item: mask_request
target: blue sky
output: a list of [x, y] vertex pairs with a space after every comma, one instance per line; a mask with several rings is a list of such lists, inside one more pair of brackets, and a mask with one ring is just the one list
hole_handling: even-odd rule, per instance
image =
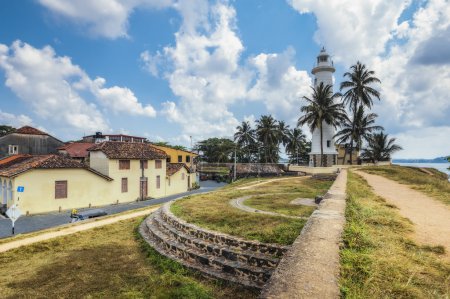
[[[322, 44], [333, 56], [337, 70], [334, 76], [338, 84], [342, 79], [342, 73], [359, 59], [376, 71], [383, 83], [379, 88], [383, 98], [373, 109], [380, 115], [379, 122], [405, 149], [397, 157], [431, 157], [449, 154], [450, 112], [449, 88], [450, 84], [450, 62], [445, 53], [448, 48], [450, 16], [448, 1], [395, 0], [388, 3], [380, 0], [369, 1], [281, 0], [210, 1], [200, 0], [110, 0], [101, 1], [25, 0], [2, 2], [0, 12], [0, 122], [16, 126], [28, 124], [41, 128], [64, 140], [76, 139], [96, 131], [126, 133], [145, 136], [151, 140], [189, 145], [189, 135], [194, 141], [213, 136], [232, 136], [235, 126], [244, 120], [252, 121], [261, 115], [270, 113], [294, 126], [302, 103], [301, 96], [308, 95], [312, 77], [310, 71]], [[430, 58], [429, 48], [444, 47]], [[432, 80], [437, 68], [441, 78]]]

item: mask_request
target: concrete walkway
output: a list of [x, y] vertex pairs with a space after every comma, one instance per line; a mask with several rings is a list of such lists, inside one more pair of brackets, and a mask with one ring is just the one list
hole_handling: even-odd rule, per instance
[[381, 176], [369, 174], [362, 171], [353, 171], [364, 178], [373, 189], [376, 194], [383, 198], [389, 203], [394, 205], [399, 209], [399, 213], [413, 222], [415, 230], [413, 238], [419, 243], [429, 245], [441, 245], [445, 247], [446, 253], [446, 257], [450, 259], [450, 207], [447, 205], [407, 186]]
[[345, 222], [345, 218], [347, 171], [343, 169], [316, 211], [312, 215], [291, 248], [285, 255], [261, 294], [261, 298], [339, 298], [340, 294], [338, 283], [340, 267], [339, 252], [339, 246], [341, 242], [341, 236]]
[[121, 221], [142, 216], [148, 215], [157, 209], [159, 207], [152, 207], [152, 208], [136, 212], [115, 216], [100, 220], [95, 221], [95, 220], [84, 223], [80, 222], [72, 225], [66, 228], [56, 231], [39, 234], [38, 235], [5, 243], [0, 245], [0, 253], [16, 248], [27, 245], [55, 238], [72, 234], [90, 229], [107, 225]]

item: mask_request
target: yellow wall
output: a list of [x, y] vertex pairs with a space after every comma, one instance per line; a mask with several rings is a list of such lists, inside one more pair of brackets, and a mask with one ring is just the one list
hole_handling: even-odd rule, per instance
[[[142, 170], [140, 168], [140, 160], [130, 160], [130, 170], [119, 170], [119, 160], [115, 159], [111, 159], [109, 162], [109, 176], [114, 179], [112, 187], [115, 191], [116, 199], [120, 202], [132, 201], [140, 198], [140, 182], [142, 174]], [[162, 169], [155, 169], [155, 160], [148, 160], [148, 168], [144, 170], [144, 175], [147, 179], [148, 185], [148, 197], [157, 198], [165, 196], [165, 187], [166, 165], [166, 161], [162, 159]], [[128, 178], [128, 192], [122, 193], [121, 190], [121, 184], [122, 178]], [[159, 174], [160, 178], [160, 189], [156, 189], [156, 179]]]
[[[346, 161], [344, 162], [345, 147], [341, 146], [337, 146], [338, 154], [338, 160], [337, 164], [340, 165], [344, 165], [349, 164], [348, 162], [350, 159], [350, 155], [351, 154], [347, 153], [345, 159]], [[355, 148], [352, 155], [353, 165], [357, 164], [358, 159], [359, 155], [359, 150], [358, 152]]]
[[[33, 214], [53, 211], [84, 207], [88, 207], [89, 205], [96, 206], [106, 205], [116, 203], [110, 193], [111, 182], [91, 172], [84, 169], [35, 169], [22, 174], [14, 179], [13, 196], [15, 203], [20, 196], [19, 207], [22, 212]], [[67, 198], [55, 199], [55, 181], [67, 180]], [[17, 186], [23, 186], [26, 188], [23, 193], [16, 192]]]
[[[166, 178], [166, 185], [167, 195], [171, 195], [179, 193], [186, 192], [189, 190], [188, 183], [189, 172], [183, 167], [181, 169], [174, 174]], [[182, 177], [184, 173], [184, 179], [183, 181]]]
[[[186, 164], [189, 168], [190, 166], [191, 168], [193, 159], [199, 155], [196, 154], [191, 152], [174, 149], [169, 147], [155, 145], [151, 145], [153, 146], [164, 151], [168, 156], [169, 154], [171, 163], [179, 163], [178, 158], [179, 154], [180, 155], [182, 156], [182, 160], [181, 162]], [[188, 154], [191, 158], [190, 162], [186, 162], [186, 157]]]

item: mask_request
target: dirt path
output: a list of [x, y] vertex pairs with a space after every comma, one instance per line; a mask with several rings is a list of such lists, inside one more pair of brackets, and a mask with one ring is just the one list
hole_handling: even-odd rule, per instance
[[403, 216], [411, 220], [415, 225], [415, 231], [414, 236], [417, 241], [422, 244], [435, 245], [441, 245], [445, 247], [448, 259], [450, 256], [450, 208], [444, 204], [420, 192], [381, 176], [368, 174], [360, 171], [354, 171], [365, 179], [374, 190], [376, 194], [382, 197], [388, 202], [395, 205], [399, 209], [399, 213]]
[[258, 186], [266, 184], [277, 181], [288, 180], [304, 178], [305, 177], [291, 177], [287, 178], [273, 179], [257, 183], [253, 183], [249, 185], [245, 185], [241, 187], [235, 189], [240, 190], [246, 190], [251, 189]]
[[26, 238], [0, 244], [0, 253], [16, 248], [27, 245], [51, 239], [62, 236], [64, 236], [87, 230], [98, 227], [129, 219], [147, 215], [159, 208], [160, 207], [154, 207], [152, 208], [143, 210], [136, 212], [128, 213], [116, 216], [109, 217], [105, 219], [83, 223], [76, 224], [60, 230], [40, 234]]
[[252, 197], [253, 196], [243, 196], [245, 197], [236, 198], [229, 201], [230, 205], [238, 209], [245, 211], [245, 212], [254, 213], [264, 214], [274, 216], [278, 216], [287, 218], [298, 219], [307, 219], [310, 217], [291, 216], [278, 213], [275, 212], [265, 211], [253, 208], [245, 205], [244, 201]]

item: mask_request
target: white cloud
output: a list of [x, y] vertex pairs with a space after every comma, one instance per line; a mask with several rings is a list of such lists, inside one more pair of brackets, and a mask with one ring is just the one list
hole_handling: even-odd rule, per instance
[[307, 13], [314, 13], [317, 19], [318, 30], [315, 35], [317, 43], [324, 45], [334, 54], [334, 60], [342, 62], [347, 66], [354, 63], [355, 57], [366, 62], [371, 61], [374, 56], [382, 54], [385, 50], [385, 45], [393, 36], [393, 32], [397, 31], [401, 32], [406, 25], [397, 23], [398, 19], [405, 8], [410, 4], [411, 0], [393, 0], [389, 1], [381, 0], [364, 1], [342, 0], [337, 1], [321, 0], [288, 0], [291, 6], [302, 14]]
[[157, 9], [167, 7], [173, 4], [172, 0], [83, 0], [73, 0], [69, 1], [61, 0], [39, 0], [39, 3], [51, 11], [58, 16], [62, 16], [71, 20], [76, 23], [86, 26], [90, 33], [96, 36], [101, 36], [112, 39], [127, 36], [128, 22], [128, 18], [137, 7], [147, 7]]
[[23, 114], [18, 114], [20, 115], [13, 114], [0, 110], [0, 124], [5, 125], [7, 125], [18, 128], [24, 126], [28, 125], [32, 126], [34, 124], [33, 123], [32, 119], [28, 116]]
[[441, 126], [439, 127], [430, 127], [419, 129], [415, 129], [406, 131], [393, 135], [393, 137], [397, 137], [396, 142], [403, 147], [403, 150], [394, 155], [395, 157], [408, 158], [406, 159], [421, 158], [426, 158], [430, 159], [438, 157], [447, 156], [450, 150], [450, 126]]
[[[400, 21], [400, 16], [411, 1], [396, 0], [392, 1], [362, 1], [349, 3], [349, 0], [335, 1], [307, 1], [291, 0], [291, 5], [301, 13], [312, 12], [317, 18], [318, 29], [316, 33], [317, 41], [327, 46], [335, 56], [335, 60], [340, 61], [346, 67], [360, 60], [367, 64], [369, 68], [374, 69], [382, 82], [381, 88], [382, 100], [375, 105], [375, 110], [380, 116], [379, 122], [391, 133], [399, 137], [398, 141], [406, 149], [396, 155], [403, 157], [430, 157], [438, 152], [448, 151], [448, 144], [442, 149], [442, 131], [450, 131], [450, 102], [448, 97], [450, 89], [450, 54], [450, 6], [448, 0], [432, 0], [420, 3], [424, 6], [416, 10], [410, 20]], [[428, 134], [423, 139], [417, 138], [422, 134]]]
[[[114, 86], [109, 88], [104, 87], [105, 79], [99, 78], [93, 80], [78, 66], [73, 64], [70, 58], [65, 56], [57, 56], [53, 49], [49, 46], [39, 49], [35, 48], [28, 44], [16, 40], [10, 47], [0, 44], [0, 67], [5, 71], [6, 79], [5, 85], [11, 89], [18, 97], [30, 105], [35, 113], [40, 117], [68, 130], [75, 129], [80, 132], [101, 130], [105, 132], [109, 130], [107, 121], [98, 108], [91, 100], [96, 100], [108, 110], [115, 111], [120, 111], [127, 114], [153, 117], [156, 113], [150, 105], [143, 107], [130, 89]], [[82, 91], [84, 97], [80, 96]]]
[[141, 54], [141, 60], [145, 63], [152, 74], [158, 74], [157, 65], [163, 59], [171, 64], [164, 76], [169, 82], [172, 91], [179, 101], [168, 101], [163, 104], [163, 112], [170, 121], [178, 123], [183, 126], [183, 132], [187, 135], [194, 135], [198, 138], [214, 136], [231, 136], [239, 123], [232, 111], [233, 104], [244, 101], [258, 101], [263, 103], [269, 111], [279, 117], [287, 117], [291, 122], [297, 117], [301, 96], [308, 88], [311, 82], [307, 72], [297, 70], [294, 65], [295, 52], [291, 47], [282, 53], [261, 54], [242, 62], [241, 56], [245, 48], [236, 31], [236, 13], [233, 7], [226, 2], [219, 1], [214, 5], [209, 5], [207, 1], [197, 0], [194, 5], [191, 1], [179, 1], [176, 6], [183, 19], [183, 23], [175, 36], [176, 40], [175, 46], [166, 46], [162, 51], [152, 55], [146, 51]]

